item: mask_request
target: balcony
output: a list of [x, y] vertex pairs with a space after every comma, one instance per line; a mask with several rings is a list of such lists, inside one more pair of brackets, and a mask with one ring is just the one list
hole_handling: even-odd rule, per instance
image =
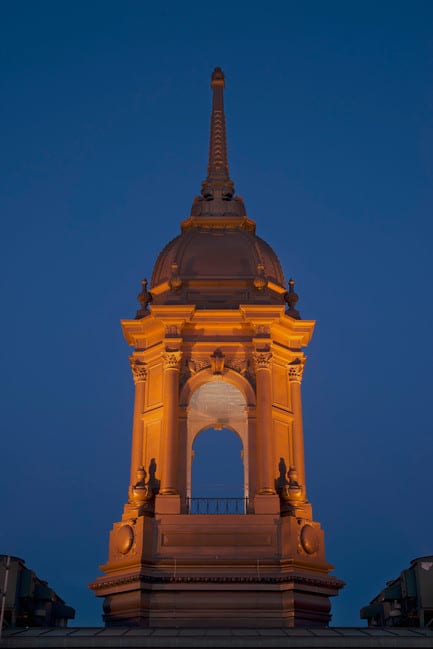
[[249, 498], [220, 497], [210, 497], [208, 498], [202, 497], [196, 498], [186, 498], [186, 514], [209, 515], [241, 515], [250, 513]]

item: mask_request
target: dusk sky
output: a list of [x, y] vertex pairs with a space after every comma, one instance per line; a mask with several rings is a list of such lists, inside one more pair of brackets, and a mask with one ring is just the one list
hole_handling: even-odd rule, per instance
[[206, 174], [211, 100], [210, 73], [219, 65], [227, 76], [225, 97], [230, 174], [260, 235], [276, 250], [287, 278], [295, 277], [301, 316], [317, 321], [302, 385], [308, 494], [315, 518], [324, 528], [327, 557], [347, 586], [333, 602], [333, 625], [360, 625], [359, 609], [416, 557], [433, 553], [432, 476], [433, 275], [432, 271], [433, 213], [433, 3], [429, 1], [193, 2], [100, 1], [50, 2], [3, 2], [0, 11], [0, 79], [1, 287], [2, 311], [1, 327], [0, 552], [18, 556], [77, 610], [76, 625], [101, 625], [102, 604], [87, 587], [107, 558], [109, 529], [120, 518], [128, 489], [133, 391], [127, 348], [118, 320], [134, 316], [142, 277], [150, 278], [154, 261], [165, 244], [177, 235]]

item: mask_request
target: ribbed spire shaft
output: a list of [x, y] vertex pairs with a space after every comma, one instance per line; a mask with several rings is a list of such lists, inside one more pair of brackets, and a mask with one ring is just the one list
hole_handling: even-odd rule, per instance
[[191, 227], [201, 226], [205, 224], [214, 228], [219, 227], [240, 227], [255, 232], [255, 222], [247, 218], [242, 198], [235, 195], [234, 183], [230, 180], [227, 155], [226, 130], [223, 95], [225, 84], [224, 75], [220, 67], [215, 67], [211, 77], [211, 86], [213, 93], [210, 129], [210, 137], [208, 171], [206, 180], [201, 183], [201, 195], [194, 198], [190, 216], [182, 224], [182, 230], [184, 231]]
[[212, 73], [211, 84], [213, 96], [210, 131], [210, 139], [208, 169], [208, 174], [206, 179], [202, 184], [202, 195], [207, 200], [211, 200], [218, 197], [224, 200], [230, 200], [234, 193], [234, 186], [229, 177], [229, 172], [227, 155], [226, 130], [223, 95], [225, 84], [224, 75], [220, 67], [216, 67]]
[[208, 171], [207, 181], [218, 180], [229, 180], [229, 176], [226, 137], [226, 129], [224, 107], [224, 96], [223, 96], [225, 84], [224, 75], [220, 67], [216, 67], [212, 74], [211, 81], [211, 87], [213, 91], [213, 98], [211, 120]]

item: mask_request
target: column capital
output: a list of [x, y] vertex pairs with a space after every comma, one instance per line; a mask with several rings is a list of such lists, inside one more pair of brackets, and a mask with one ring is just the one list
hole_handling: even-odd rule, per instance
[[268, 351], [255, 351], [252, 355], [255, 370], [256, 374], [260, 369], [265, 369], [269, 370], [271, 367], [271, 363], [272, 353]]
[[178, 371], [180, 370], [180, 366], [182, 355], [182, 351], [166, 351], [162, 353], [162, 358], [164, 366], [164, 370], [173, 369]]
[[145, 382], [147, 378], [147, 371], [146, 364], [131, 356], [129, 359], [134, 382], [136, 384], [141, 382]]
[[290, 382], [295, 382], [301, 384], [302, 380], [304, 368], [304, 363], [300, 362], [296, 362], [288, 364], [288, 374]]

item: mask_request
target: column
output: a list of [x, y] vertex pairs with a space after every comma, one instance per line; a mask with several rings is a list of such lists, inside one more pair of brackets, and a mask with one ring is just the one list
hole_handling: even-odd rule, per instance
[[142, 417], [144, 409], [145, 397], [145, 383], [147, 376], [147, 370], [144, 363], [131, 356], [130, 361], [132, 373], [135, 385], [135, 396], [133, 417], [132, 438], [131, 465], [131, 471], [130, 484], [134, 484], [136, 481], [137, 468], [143, 463], [143, 428]]
[[256, 376], [256, 416], [257, 420], [256, 431], [256, 442], [257, 464], [259, 471], [258, 493], [263, 495], [276, 493], [275, 492], [272, 462], [273, 458], [272, 447], [272, 388], [271, 361], [272, 353], [259, 351], [253, 354]]
[[181, 356], [181, 351], [175, 351], [171, 352], [163, 352], [162, 357], [164, 366], [163, 383], [163, 439], [161, 480], [160, 495], [173, 495], [178, 494], [177, 476], [178, 472], [178, 427], [179, 375]]
[[288, 373], [290, 385], [292, 408], [294, 418], [293, 425], [293, 463], [296, 469], [299, 483], [302, 487], [304, 497], [306, 500], [305, 467], [303, 431], [301, 391], [301, 384], [304, 368], [304, 364], [300, 362], [298, 363], [289, 364], [289, 368]]

